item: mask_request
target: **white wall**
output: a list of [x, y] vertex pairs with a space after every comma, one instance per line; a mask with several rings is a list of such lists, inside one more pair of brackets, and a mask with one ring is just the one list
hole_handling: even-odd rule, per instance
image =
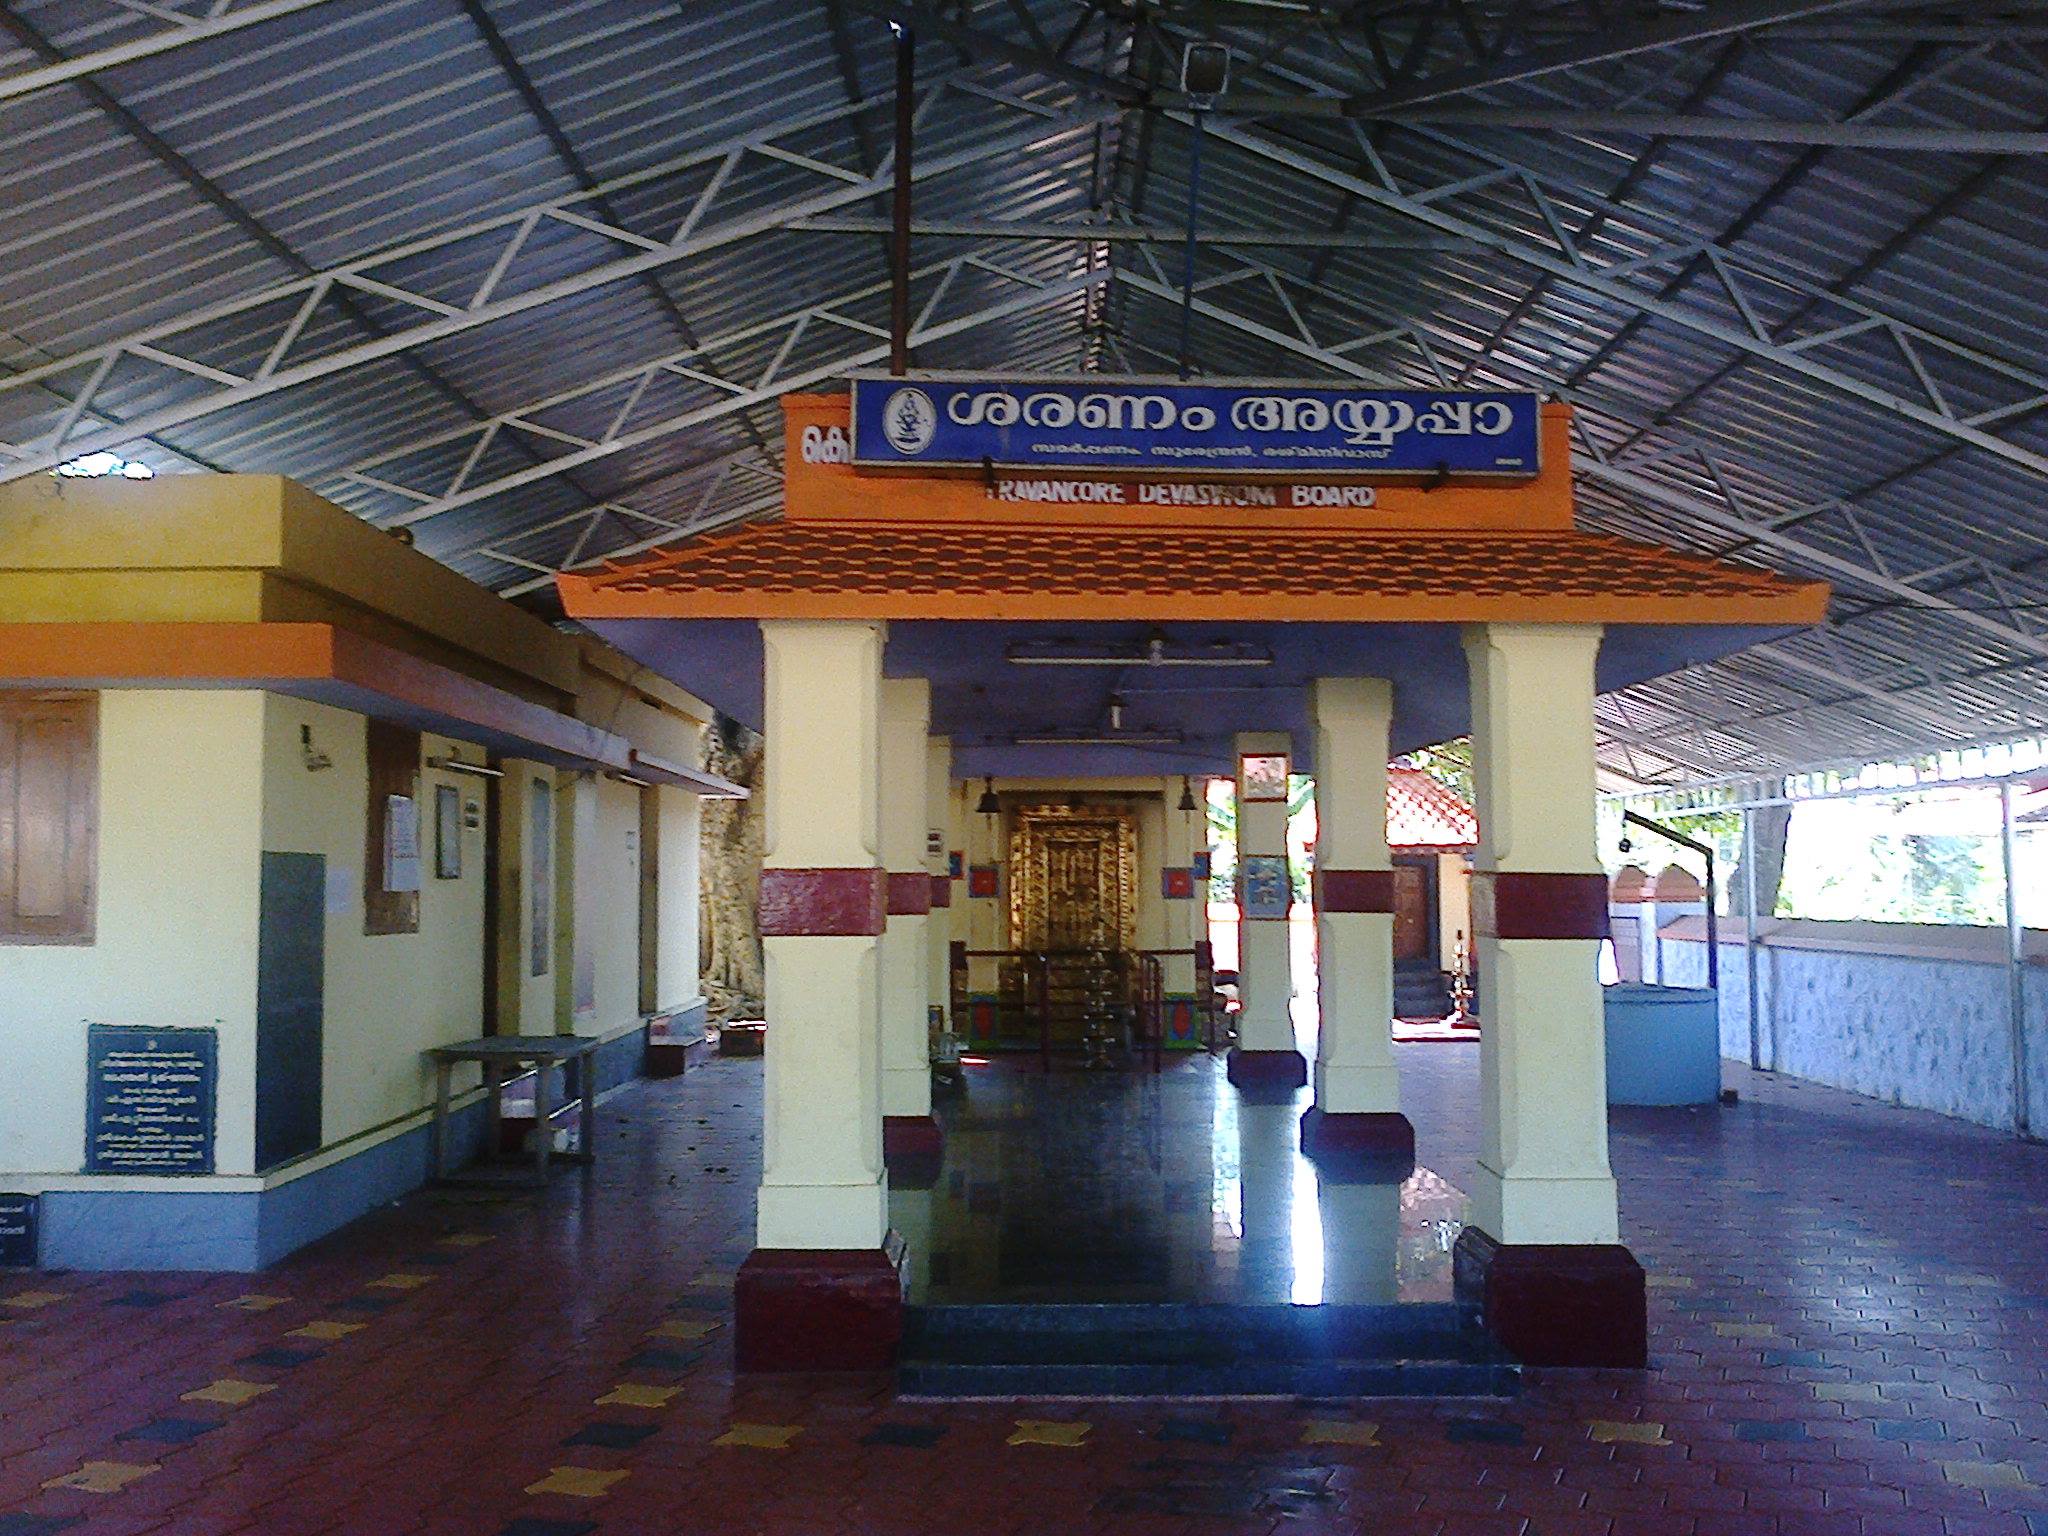
[[[1760, 945], [1757, 952], [1760, 1051], [1763, 1067], [1911, 1107], [1922, 1108], [2000, 1129], [2013, 1128], [2015, 1101], [2008, 971], [2001, 963]], [[2033, 1133], [2048, 1131], [2048, 968], [2032, 963], [2022, 969], [2027, 983], [2026, 1027]], [[1749, 1060], [1748, 977], [1737, 922], [1734, 941], [1724, 937], [1720, 950], [1719, 1009], [1723, 1057]], [[1663, 938], [1660, 943], [1667, 984], [1704, 986], [1706, 945], [1701, 941]]]
[[[484, 834], [481, 828], [463, 831], [461, 877], [439, 880], [434, 867], [436, 785], [454, 784], [464, 804], [484, 805], [483, 780], [421, 768], [419, 782], [422, 876], [417, 933], [373, 935], [364, 932], [367, 789], [367, 719], [358, 714], [286, 696], [265, 697], [263, 849], [323, 855], [327, 863], [331, 895], [325, 926], [322, 1142], [332, 1144], [412, 1113], [431, 1102], [432, 1074], [420, 1054], [427, 1048], [483, 1033], [484, 899]], [[482, 749], [430, 735], [422, 741], [422, 760], [456, 754], [480, 762]], [[304, 764], [300, 730], [309, 724], [316, 749], [332, 759], [332, 767], [310, 773]]]
[[701, 800], [693, 793], [664, 785], [653, 792], [657, 797], [659, 834], [658, 855], [658, 895], [659, 929], [656, 942], [656, 1007], [662, 1010], [681, 1009], [695, 1002], [701, 994], [699, 971], [700, 919], [700, 856]]
[[[586, 774], [575, 777], [576, 802], [574, 969], [576, 1006], [572, 1015], [575, 1033], [609, 1035], [639, 1022], [639, 851], [640, 789], [622, 782]], [[569, 780], [565, 775], [563, 793], [567, 797]]]
[[253, 1167], [254, 1041], [264, 696], [254, 691], [149, 691], [110, 691], [101, 696], [99, 723], [99, 828], [96, 939], [90, 946], [0, 946], [0, 1171], [75, 1175], [84, 1162], [86, 1027], [88, 1022], [219, 1028], [217, 1167], [221, 1173], [248, 1173]]

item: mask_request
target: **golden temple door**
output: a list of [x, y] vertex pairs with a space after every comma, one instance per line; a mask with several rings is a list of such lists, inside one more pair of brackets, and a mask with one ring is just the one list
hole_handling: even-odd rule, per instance
[[1129, 810], [1115, 806], [1024, 806], [1018, 810], [1011, 845], [1011, 948], [1035, 952], [1115, 951], [1133, 947], [1136, 921], [1137, 849], [1135, 819]]

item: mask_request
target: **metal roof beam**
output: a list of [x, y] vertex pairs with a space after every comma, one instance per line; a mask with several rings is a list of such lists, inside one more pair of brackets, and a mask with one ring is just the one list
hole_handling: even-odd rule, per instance
[[[1575, 459], [1574, 478], [1615, 489], [1725, 532], [1742, 534], [1780, 551], [1807, 568], [1948, 616], [1951, 620], [2047, 659], [2048, 639], [1950, 601], [1900, 579], [1783, 532], [1697, 493], [1588, 454]], [[1385, 372], [1355, 361], [1342, 342], [1335, 348], [1273, 328], [1215, 302], [1213, 287], [1208, 298], [1198, 294], [1192, 302], [1195, 312], [1343, 375], [1382, 384]], [[1182, 301], [1183, 289], [1168, 279], [1126, 271], [1118, 279], [1175, 305]]]
[[[1480, 109], [1397, 111], [1372, 116], [1397, 123], [1519, 129], [1580, 135], [1614, 135], [1966, 154], [2033, 155], [2048, 153], [2048, 133], [2038, 131], [1891, 126], [1858, 121], [1802, 121], [1710, 115], [1497, 108]], [[1232, 102], [1227, 96], [1219, 101], [1219, 110], [1227, 110]]]
[[[381, 359], [786, 226], [799, 219], [865, 201], [887, 187], [883, 179], [815, 173], [802, 193], [764, 208], [747, 199], [722, 197], [737, 170], [754, 156], [773, 156], [778, 136], [796, 135], [853, 109], [844, 107], [791, 120], [607, 183], [600, 193], [690, 171], [709, 172], [684, 218], [660, 242], [583, 214], [594, 193], [579, 193], [433, 235], [217, 304], [87, 351], [0, 380], [0, 412], [24, 390], [72, 381], [77, 391], [65, 419], [20, 443], [0, 442], [0, 481], [10, 480]], [[1016, 125], [994, 133], [984, 116], [962, 126], [963, 145], [922, 154], [914, 172], [919, 181], [1037, 150], [1090, 127], [1107, 109], [1060, 112], [975, 97], [979, 111], [1007, 112]], [[290, 361], [294, 342], [320, 305], [351, 290], [370, 291], [408, 307], [415, 321], [391, 325], [388, 334], [299, 362]], [[116, 427], [70, 436], [121, 363], [151, 362], [157, 379], [185, 397], [139, 414]], [[457, 302], [411, 289], [398, 275], [378, 276], [431, 251], [484, 240], [494, 241], [497, 257]], [[550, 220], [598, 235], [585, 270], [498, 296], [514, 282], [520, 252], [539, 225]], [[177, 338], [236, 315], [250, 315], [254, 343], [269, 342], [262, 364], [243, 372], [213, 368], [201, 372], [177, 354]], [[741, 205], [723, 220], [714, 217], [730, 200]]]
[[1471, 66], [1428, 76], [1397, 88], [1351, 97], [1345, 109], [1352, 116], [1368, 116], [1401, 106], [1411, 106], [1557, 72], [1579, 69], [1638, 54], [1761, 29], [1818, 15], [1858, 8], [1865, 0], [1718, 0], [1713, 4], [1653, 19], [1608, 25], [1575, 42], [1512, 57], [1500, 56]]
[[[1774, 341], [1754, 320], [1740, 326], [1722, 321], [1696, 307], [1641, 291], [1622, 277], [1589, 262], [1585, 253], [1570, 244], [1539, 245], [1440, 206], [1455, 184], [1410, 192], [1362, 177], [1236, 124], [1211, 124], [1210, 138], [1324, 183], [1452, 237], [1472, 240], [1624, 310], [1699, 334], [1891, 414], [1953, 437], [2048, 478], [2048, 454], [2001, 438], [1948, 409], [1938, 395], [1927, 395], [1927, 404], [1903, 396], [1823, 360], [1824, 341], [1845, 340], [1877, 325], [1887, 331], [1910, 358], [1915, 346], [1960, 357], [2024, 384], [2031, 393], [2048, 386], [2048, 377], [1950, 341], [1858, 302], [1830, 295], [1828, 301], [1858, 316], [1856, 320], [1799, 339], [1797, 346]], [[1804, 290], [1807, 286], [1761, 270], [1733, 255], [1695, 242], [1630, 265], [1638, 270], [1691, 255], [1706, 254], [1741, 311], [1744, 283]], [[1536, 190], [1536, 177], [1504, 167], [1483, 180]]]
[[[1033, 240], [1182, 245], [1187, 237], [1185, 228], [1123, 221], [1084, 223], [1054, 220], [948, 219], [913, 221], [914, 237], [986, 240]], [[1198, 228], [1197, 239], [1202, 246], [1329, 249], [1474, 254], [1485, 248], [1475, 242], [1427, 236], [1366, 235], [1332, 231], [1209, 225]], [[888, 231], [888, 219], [827, 215], [795, 221], [788, 227], [805, 232], [865, 234]]]
[[[143, 59], [235, 32], [277, 18], [312, 9], [329, 0], [256, 0], [235, 7], [232, 0], [221, 0], [198, 16], [184, 17], [163, 7], [148, 12], [164, 23], [160, 31], [67, 58], [47, 59], [39, 65], [0, 77], [0, 102], [15, 99]], [[126, 6], [112, 6], [129, 22], [142, 14]]]
[[[386, 526], [408, 526], [572, 470], [838, 377], [888, 358], [887, 333], [839, 314], [840, 307], [887, 290], [883, 283], [793, 310], [712, 339], [696, 349], [669, 355], [468, 428], [419, 440], [349, 472], [363, 478], [378, 464], [478, 435], [460, 471], [436, 494], [419, 493], [419, 504], [386, 521]], [[599, 436], [580, 438], [557, 432], [571, 447], [567, 453], [528, 468], [476, 480], [469, 477], [485, 446], [499, 432], [523, 430], [527, 419], [586, 395], [607, 393], [625, 385], [629, 399], [638, 401], [650, 383], [664, 375], [689, 376], [689, 360], [705, 348], [750, 343], [780, 339], [768, 371], [747, 382], [711, 380], [724, 391], [722, 397], [642, 419], [622, 408]], [[1028, 312], [1089, 291], [1109, 280], [1108, 268], [1099, 268], [1041, 284], [1018, 278], [967, 255], [922, 271], [939, 279], [910, 328], [912, 339], [925, 344], [969, 331], [997, 319]], [[941, 318], [954, 275], [970, 267], [986, 276], [1007, 280], [1012, 293], [959, 314]], [[860, 338], [859, 343], [785, 372], [783, 362], [802, 335], [835, 331]]]

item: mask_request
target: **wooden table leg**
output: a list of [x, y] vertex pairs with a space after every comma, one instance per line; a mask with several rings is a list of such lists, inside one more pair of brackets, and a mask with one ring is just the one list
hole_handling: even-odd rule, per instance
[[494, 1161], [501, 1155], [502, 1135], [502, 1092], [503, 1084], [498, 1064], [494, 1059], [481, 1063], [485, 1084], [488, 1091], [487, 1104], [487, 1126], [484, 1156], [486, 1162]]
[[553, 1132], [551, 1124], [552, 1062], [544, 1058], [535, 1062], [535, 1124], [536, 1144], [534, 1152], [534, 1173], [536, 1182], [545, 1186], [548, 1175]]

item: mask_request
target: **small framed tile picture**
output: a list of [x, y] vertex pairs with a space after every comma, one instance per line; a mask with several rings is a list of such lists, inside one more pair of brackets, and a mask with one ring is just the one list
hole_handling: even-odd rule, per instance
[[1290, 758], [1287, 753], [1246, 753], [1239, 756], [1239, 780], [1243, 798], [1248, 801], [1285, 801], [1288, 797]]

